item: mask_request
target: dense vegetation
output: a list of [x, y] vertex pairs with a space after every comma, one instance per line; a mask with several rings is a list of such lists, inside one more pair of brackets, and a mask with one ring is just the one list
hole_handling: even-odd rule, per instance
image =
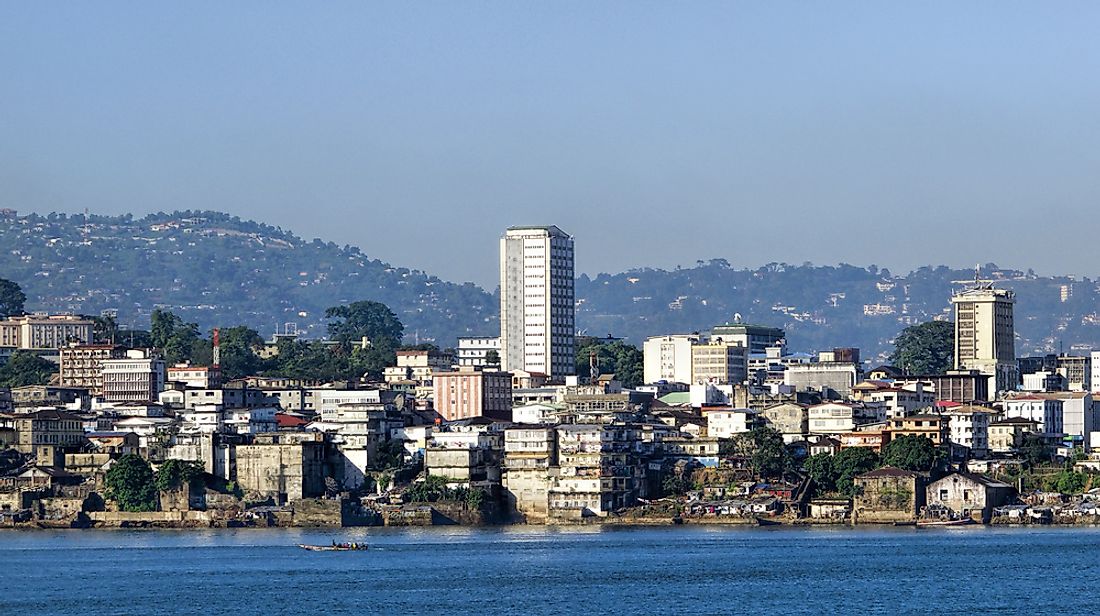
[[[386, 303], [406, 326], [404, 334], [450, 348], [459, 334], [494, 335], [498, 330], [496, 296], [469, 283], [460, 285], [367, 257], [359, 248], [300, 238], [281, 229], [215, 212], [189, 211], [153, 214], [143, 218], [94, 216], [72, 217], [61, 214], [0, 217], [0, 273], [22, 286], [28, 310], [69, 310], [90, 315], [115, 309], [121, 337], [136, 329], [147, 330], [153, 309], [163, 307], [203, 330], [241, 323], [267, 336], [274, 325], [293, 322], [316, 339], [326, 332], [325, 308], [363, 299]], [[971, 271], [926, 266], [901, 277], [878, 267], [792, 265], [775, 263], [752, 269], [737, 269], [721, 258], [673, 270], [639, 269], [617, 274], [580, 275], [576, 286], [578, 328], [594, 336], [617, 335], [636, 345], [649, 335], [703, 331], [740, 313], [746, 322], [784, 327], [794, 350], [818, 350], [841, 346], [860, 346], [865, 358], [886, 361], [897, 333], [907, 326], [949, 317], [952, 281], [974, 278]], [[1067, 277], [1040, 277], [1031, 272], [1001, 269], [990, 263], [981, 273], [1016, 291], [1017, 352], [1020, 356], [1067, 350], [1100, 345], [1097, 284], [1092, 280]]]
[[895, 339], [895, 349], [890, 358], [891, 364], [904, 370], [908, 373], [922, 375], [941, 374], [953, 367], [954, 339], [954, 323], [946, 321], [932, 321], [905, 328]]

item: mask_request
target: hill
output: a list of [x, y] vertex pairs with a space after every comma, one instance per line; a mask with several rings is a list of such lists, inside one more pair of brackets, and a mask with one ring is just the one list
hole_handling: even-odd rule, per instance
[[[24, 216], [0, 210], [0, 277], [17, 281], [28, 295], [27, 309], [72, 311], [87, 314], [117, 309], [119, 324], [145, 327], [153, 307], [165, 307], [205, 328], [246, 324], [268, 335], [277, 326], [291, 321], [312, 338], [323, 336], [324, 308], [368, 298], [389, 305], [406, 326], [407, 342], [433, 342], [450, 347], [459, 335], [495, 335], [499, 329], [497, 297], [470, 283], [460, 285], [369, 257], [356, 247], [303, 239], [279, 228], [210, 211], [159, 213], [140, 218], [53, 214]], [[720, 258], [673, 270], [645, 269], [577, 278], [577, 325], [585, 334], [623, 336], [635, 344], [652, 334], [702, 331], [740, 314], [743, 321], [785, 327], [792, 349], [811, 350], [858, 345], [868, 360], [889, 351], [893, 337], [906, 325], [950, 316], [949, 300], [954, 280], [973, 279], [974, 272], [927, 266], [901, 276], [876, 267], [770, 264], [753, 269], [734, 267]], [[1021, 355], [1100, 348], [1097, 284], [1091, 280], [1006, 269], [989, 264], [981, 272], [1016, 292], [1017, 353]]]
[[497, 328], [497, 299], [472, 284], [454, 285], [420, 271], [397, 267], [363, 254], [359, 248], [303, 239], [281, 229], [216, 212], [192, 211], [153, 214], [145, 217], [68, 216], [61, 214], [19, 216], [8, 209], [0, 218], [0, 276], [19, 282], [27, 295], [27, 310], [61, 310], [95, 315], [104, 310], [117, 310], [119, 324], [146, 327], [154, 307], [166, 307], [205, 329], [244, 323], [267, 335], [286, 322], [297, 323], [303, 333], [317, 338], [324, 334], [324, 309], [366, 298], [391, 306], [405, 325], [409, 340], [429, 341], [438, 336], [446, 344], [453, 344], [454, 336], [472, 334], [495, 335]]

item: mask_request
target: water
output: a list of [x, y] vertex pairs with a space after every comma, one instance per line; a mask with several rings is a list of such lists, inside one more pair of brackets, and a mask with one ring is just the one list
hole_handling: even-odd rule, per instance
[[[138, 531], [0, 531], [0, 614], [97, 614], [174, 615], [355, 613], [488, 614], [610, 613], [681, 614], [744, 613], [801, 614], [858, 612], [883, 613], [1098, 613], [1100, 596], [1093, 588], [1100, 575], [1100, 529], [898, 529], [673, 527], [624, 529], [513, 527], [499, 529], [437, 528], [426, 529]], [[365, 540], [372, 548], [367, 552], [311, 553], [295, 547], [297, 543], [327, 544], [333, 540]]]

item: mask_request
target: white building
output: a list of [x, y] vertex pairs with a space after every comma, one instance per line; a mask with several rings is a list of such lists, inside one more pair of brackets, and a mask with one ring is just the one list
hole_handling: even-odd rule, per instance
[[487, 357], [490, 351], [496, 352], [498, 361], [492, 367], [499, 365], [501, 344], [500, 337], [459, 337], [456, 352], [456, 363], [461, 366], [485, 367], [490, 365], [487, 361]]
[[692, 346], [703, 341], [703, 337], [695, 333], [685, 335], [675, 335], [655, 336], [646, 339], [643, 344], [644, 366], [644, 382], [649, 383], [655, 383], [659, 381], [686, 383], [693, 383], [692, 366]]
[[992, 418], [998, 413], [993, 409], [971, 405], [946, 408], [941, 414], [949, 419], [949, 438], [951, 442], [969, 448], [973, 457], [982, 458], [989, 454], [989, 428]]
[[1063, 404], [1061, 400], [1051, 399], [1034, 395], [1028, 395], [1004, 400], [1001, 404], [1005, 418], [1021, 418], [1037, 422], [1039, 431], [1045, 434], [1064, 434], [1064, 428]]
[[814, 362], [787, 366], [783, 383], [795, 387], [796, 391], [814, 390], [824, 392], [829, 389], [844, 397], [848, 397], [858, 378], [858, 368], [855, 363], [845, 362]]
[[729, 438], [734, 435], [751, 431], [757, 424], [758, 415], [754, 410], [743, 408], [721, 409], [704, 410], [704, 414], [707, 424], [707, 436], [718, 438]]
[[155, 402], [165, 387], [166, 375], [165, 364], [163, 360], [148, 357], [144, 351], [133, 350], [127, 352], [127, 358], [103, 360], [102, 364], [103, 386], [103, 399], [109, 402]]
[[502, 371], [523, 370], [543, 373], [553, 377], [571, 375], [575, 372], [574, 343], [575, 328], [574, 283], [574, 239], [555, 226], [510, 227], [500, 241], [501, 311], [501, 351]]

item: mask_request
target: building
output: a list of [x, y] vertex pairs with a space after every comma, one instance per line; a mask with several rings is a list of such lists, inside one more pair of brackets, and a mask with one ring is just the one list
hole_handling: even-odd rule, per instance
[[555, 226], [510, 227], [500, 241], [501, 308], [500, 313], [501, 332], [500, 351], [503, 370], [524, 370], [544, 373], [552, 377], [571, 375], [575, 372], [574, 341], [575, 330], [574, 267], [574, 239]]
[[16, 440], [15, 450], [42, 458], [44, 450], [60, 451], [67, 448], [79, 447], [86, 443], [82, 419], [76, 415], [56, 410], [42, 410], [36, 412], [18, 415], [15, 420]]
[[24, 316], [12, 316], [0, 322], [0, 347], [11, 347], [28, 350], [53, 349], [61, 349], [73, 343], [80, 345], [91, 345], [93, 333], [93, 321], [73, 315], [50, 315], [38, 313]]
[[1000, 403], [1005, 419], [1018, 418], [1036, 422], [1038, 426], [1038, 431], [1045, 434], [1055, 434], [1060, 435], [1064, 433], [1064, 413], [1063, 404], [1061, 400], [1040, 396], [1036, 394], [1015, 397], [1004, 400]]
[[530, 522], [545, 522], [549, 515], [549, 490], [558, 472], [557, 445], [557, 434], [555, 428], [540, 426], [524, 426], [504, 430], [504, 457], [502, 473], [502, 484], [508, 509], [521, 519]]
[[1012, 291], [992, 288], [992, 283], [979, 281], [977, 285], [953, 295], [950, 302], [954, 305], [955, 321], [954, 370], [975, 370], [991, 378], [993, 391], [1012, 391], [1018, 383], [1017, 368], [1014, 343], [1015, 334], [1013, 317], [1014, 295]]
[[788, 366], [785, 372], [784, 383], [793, 387], [798, 391], [806, 391], [811, 390], [826, 393], [830, 391], [834, 392], [843, 398], [848, 398], [858, 378], [858, 367], [856, 363], [834, 361], [824, 362], [814, 362]]
[[698, 384], [730, 385], [744, 383], [748, 378], [747, 347], [721, 342], [711, 342], [702, 344], [694, 344], [691, 348], [691, 383]]
[[750, 354], [764, 353], [768, 347], [782, 346], [785, 335], [784, 330], [780, 328], [753, 325], [741, 323], [739, 318], [735, 316], [734, 322], [715, 326], [711, 333], [711, 340], [746, 347]]
[[853, 501], [853, 521], [858, 522], [883, 523], [908, 522], [915, 521], [926, 500], [925, 481], [921, 474], [892, 467], [884, 467], [855, 477], [853, 481], [857, 489]]
[[1025, 435], [1041, 432], [1040, 423], [1033, 420], [1021, 417], [1011, 417], [991, 422], [989, 429], [989, 444], [991, 452], [995, 454], [1014, 454], [1023, 444]]
[[1092, 394], [1087, 392], [1054, 392], [1033, 394], [1040, 399], [1061, 401], [1062, 405], [1062, 432], [1070, 439], [1087, 450], [1089, 446], [1088, 441], [1092, 432], [1096, 430]]
[[193, 366], [189, 364], [178, 364], [167, 368], [167, 382], [181, 385], [188, 388], [201, 389], [219, 389], [222, 385], [221, 368], [217, 366], [210, 367], [206, 366]]
[[280, 433], [259, 435], [250, 445], [237, 445], [236, 450], [236, 481], [242, 491], [271, 497], [279, 504], [285, 504], [290, 501], [321, 496], [325, 493], [325, 443], [322, 433]]
[[[456, 363], [460, 366], [487, 367], [500, 367], [500, 337], [459, 337], [456, 352]], [[489, 363], [490, 352], [496, 353], [496, 362]]]
[[126, 358], [102, 360], [103, 399], [108, 402], [156, 402], [160, 393], [165, 389], [166, 377], [165, 364], [163, 360], [153, 358], [143, 351], [132, 350], [126, 352]]
[[730, 438], [737, 434], [748, 432], [759, 425], [759, 415], [754, 411], [744, 408], [704, 408], [703, 413], [707, 426], [707, 436], [718, 438]]
[[929, 439], [938, 446], [946, 443], [949, 438], [949, 422], [947, 418], [940, 415], [926, 414], [920, 414], [891, 419], [888, 423], [888, 427], [892, 440], [902, 436], [922, 436]]
[[114, 345], [85, 345], [71, 344], [59, 350], [59, 385], [63, 387], [74, 387], [87, 388], [92, 395], [101, 395], [103, 387], [102, 378], [103, 361], [124, 358], [126, 351], [125, 347]]
[[989, 394], [989, 378], [981, 374], [976, 370], [971, 371], [951, 371], [943, 375], [920, 375], [900, 377], [895, 380], [895, 385], [907, 387], [921, 382], [934, 393], [936, 401], [945, 401], [963, 403], [990, 401], [995, 397]]
[[867, 407], [862, 405], [830, 402], [808, 407], [808, 429], [810, 434], [841, 434], [854, 431], [858, 426], [876, 422], [881, 419], [881, 409], [874, 407]]
[[1067, 390], [1075, 392], [1091, 392], [1092, 383], [1091, 356], [1076, 356], [1058, 355], [1056, 359], [1056, 372], [1065, 378]]
[[476, 417], [487, 417], [510, 421], [512, 405], [512, 376], [509, 372], [485, 371], [466, 366], [456, 371], [436, 373], [433, 380], [434, 400], [434, 408], [445, 420], [451, 421]]
[[1010, 485], [980, 475], [962, 472], [956, 472], [928, 485], [926, 492], [926, 501], [929, 509], [946, 510], [947, 513], [964, 518], [977, 518], [984, 522], [991, 520], [993, 508], [1006, 504], [1012, 498], [1015, 491]]
[[697, 334], [671, 335], [649, 337], [643, 342], [644, 370], [644, 382], [649, 383], [665, 382], [694, 383], [692, 374], [693, 360], [692, 347], [704, 341], [704, 337]]
[[639, 429], [629, 425], [568, 424], [556, 427], [559, 474], [548, 492], [550, 517], [573, 519], [590, 516], [605, 516], [615, 510], [634, 505], [639, 492], [639, 484], [644, 477], [635, 448], [641, 439]]
[[973, 405], [962, 405], [943, 409], [941, 414], [948, 419], [949, 439], [952, 443], [968, 448], [972, 457], [979, 458], [985, 458], [990, 452], [989, 439], [989, 429], [992, 419], [999, 415], [998, 411], [991, 408]]
[[863, 381], [852, 388], [851, 396], [853, 400], [868, 405], [877, 405], [883, 408], [886, 418], [903, 417], [931, 407], [936, 403], [935, 394], [931, 391], [931, 387], [926, 388], [924, 383], [918, 382], [902, 386], [898, 386], [892, 383], [880, 381]]
[[809, 417], [807, 405], [795, 403], [783, 403], [769, 406], [761, 411], [760, 415], [769, 427], [773, 428], [786, 435], [803, 435], [809, 433]]
[[387, 383], [395, 383], [409, 381], [421, 384], [430, 384], [435, 373], [441, 371], [449, 370], [454, 362], [454, 355], [448, 352], [421, 350], [397, 350], [396, 355], [396, 366], [384, 368], [384, 378]]

